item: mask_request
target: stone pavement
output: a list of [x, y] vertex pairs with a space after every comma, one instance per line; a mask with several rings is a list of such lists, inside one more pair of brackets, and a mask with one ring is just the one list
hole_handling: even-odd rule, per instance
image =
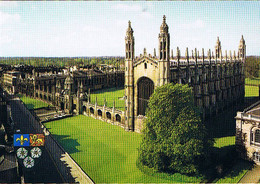
[[94, 184], [94, 183], [86, 173], [79, 167], [77, 163], [75, 163], [73, 159], [70, 157], [68, 153], [65, 153], [61, 159], [61, 160], [66, 162], [71, 169], [71, 174], [75, 179], [76, 182], [90, 184]]
[[255, 165], [252, 169], [253, 170], [249, 170], [243, 177], [239, 182], [240, 183], [259, 183], [260, 177], [260, 167], [259, 165]]

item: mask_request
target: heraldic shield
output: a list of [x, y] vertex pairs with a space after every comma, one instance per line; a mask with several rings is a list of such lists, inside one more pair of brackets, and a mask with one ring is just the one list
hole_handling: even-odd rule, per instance
[[44, 134], [14, 134], [14, 146], [16, 154], [18, 161], [24, 168], [29, 169], [33, 169], [38, 162], [40, 161], [44, 150], [45, 138]]

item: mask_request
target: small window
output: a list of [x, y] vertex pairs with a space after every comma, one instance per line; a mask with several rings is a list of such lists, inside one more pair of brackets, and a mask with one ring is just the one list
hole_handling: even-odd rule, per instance
[[147, 63], [144, 63], [144, 68], [147, 69]]

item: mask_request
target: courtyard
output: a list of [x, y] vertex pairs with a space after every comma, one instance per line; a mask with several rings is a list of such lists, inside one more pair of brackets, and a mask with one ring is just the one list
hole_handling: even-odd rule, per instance
[[[120, 127], [116, 126], [82, 115], [46, 123], [45, 125], [63, 147], [77, 162], [94, 181], [98, 183], [121, 183], [128, 182], [135, 183], [140, 182], [159, 183], [191, 182], [195, 183], [203, 181], [203, 178], [190, 177], [176, 173], [172, 175], [150, 172], [150, 174], [144, 173], [137, 168], [136, 161], [138, 152], [137, 149], [141, 139], [141, 135], [137, 133], [123, 131], [125, 130]], [[223, 113], [221, 117], [211, 119], [212, 126], [208, 128], [214, 130], [211, 136], [214, 138], [215, 142], [214, 146], [219, 154], [226, 154], [235, 147], [235, 128], [234, 117], [236, 110], [227, 113]], [[226, 183], [237, 183], [251, 166], [251, 164], [242, 160], [237, 160], [234, 164], [226, 173], [223, 177], [217, 178], [213, 182]], [[117, 107], [124, 108], [124, 100], [120, 100], [124, 94], [124, 90], [109, 89], [109, 90], [98, 91], [91, 95], [91, 101], [95, 100], [96, 95], [100, 106], [106, 97], [107, 106], [113, 106], [114, 99]], [[34, 108], [42, 106], [47, 106], [49, 105], [38, 100], [21, 97], [25, 104], [33, 105]], [[248, 86], [246, 89], [246, 97], [250, 98], [258, 96], [258, 90]]]
[[149, 175], [145, 174], [138, 169], [136, 165], [136, 161], [138, 152], [137, 149], [141, 140], [141, 135], [133, 132], [127, 132], [119, 126], [115, 126], [83, 115], [45, 123], [45, 125], [53, 135], [54, 137], [63, 147], [77, 162], [90, 177], [97, 183], [173, 183], [190, 182], [195, 183], [200, 182], [202, 178], [190, 177], [176, 173], [172, 175], [161, 174], [155, 175]]
[[19, 94], [18, 97], [25, 103], [26, 107], [30, 110], [44, 107], [53, 106], [49, 104], [40, 100], [36, 99], [23, 95]]
[[112, 108], [113, 106], [114, 100], [115, 102], [115, 108], [119, 110], [124, 111], [125, 109], [125, 103], [124, 96], [125, 90], [121, 88], [108, 88], [110, 89], [105, 89], [96, 91], [90, 94], [90, 101], [93, 105], [95, 102], [97, 97], [97, 104], [101, 106], [105, 105], [104, 104], [104, 99], [106, 99], [106, 106]]
[[[138, 182], [159, 183], [193, 182], [192, 183], [202, 182], [203, 178], [190, 177], [176, 173], [172, 175], [159, 173], [155, 173], [151, 171], [144, 173], [137, 168], [136, 161], [138, 152], [137, 149], [141, 140], [141, 135], [137, 133], [127, 132], [120, 127], [103, 122], [83, 115], [79, 115], [61, 120], [53, 121], [44, 124], [62, 146], [76, 161], [93, 180], [98, 183], [122, 183], [127, 182], [136, 183]], [[221, 116], [210, 119], [211, 126], [207, 127], [215, 141], [214, 147], [216, 148], [216, 152], [222, 159], [229, 155], [235, 148], [235, 122], [234, 117], [237, 111], [235, 108], [230, 111], [224, 112]], [[252, 166], [249, 162], [240, 159], [234, 161], [225, 171], [223, 176], [215, 178], [214, 182], [223, 183], [237, 183]], [[99, 106], [104, 102], [104, 98], [106, 98], [106, 105], [112, 107], [114, 99], [117, 107], [124, 108], [124, 100], [121, 100], [124, 94], [124, 90], [110, 89], [96, 92], [91, 95], [91, 101], [95, 100], [97, 96]], [[249, 98], [256, 98], [258, 95], [258, 87], [246, 86], [246, 96], [245, 101]], [[25, 103], [33, 103], [26, 100]]]

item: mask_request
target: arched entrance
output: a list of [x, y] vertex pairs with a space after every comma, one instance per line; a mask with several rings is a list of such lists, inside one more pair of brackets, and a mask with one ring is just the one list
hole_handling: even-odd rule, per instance
[[121, 116], [119, 114], [115, 114], [117, 115], [114, 117], [116, 117], [116, 121], [121, 123]]
[[86, 112], [86, 106], [85, 107], [84, 105], [82, 110], [84, 115]]
[[102, 112], [99, 108], [98, 111], [98, 116], [102, 116]]
[[111, 113], [110, 112], [106, 112], [106, 115], [107, 119], [111, 120]]
[[148, 101], [150, 97], [154, 91], [154, 84], [152, 80], [146, 77], [141, 77], [143, 78], [140, 78], [137, 84], [138, 90], [137, 95], [138, 93], [138, 115], [145, 115], [145, 111], [147, 106], [148, 106]]
[[94, 114], [94, 110], [91, 106], [90, 108], [90, 113], [93, 114]]

